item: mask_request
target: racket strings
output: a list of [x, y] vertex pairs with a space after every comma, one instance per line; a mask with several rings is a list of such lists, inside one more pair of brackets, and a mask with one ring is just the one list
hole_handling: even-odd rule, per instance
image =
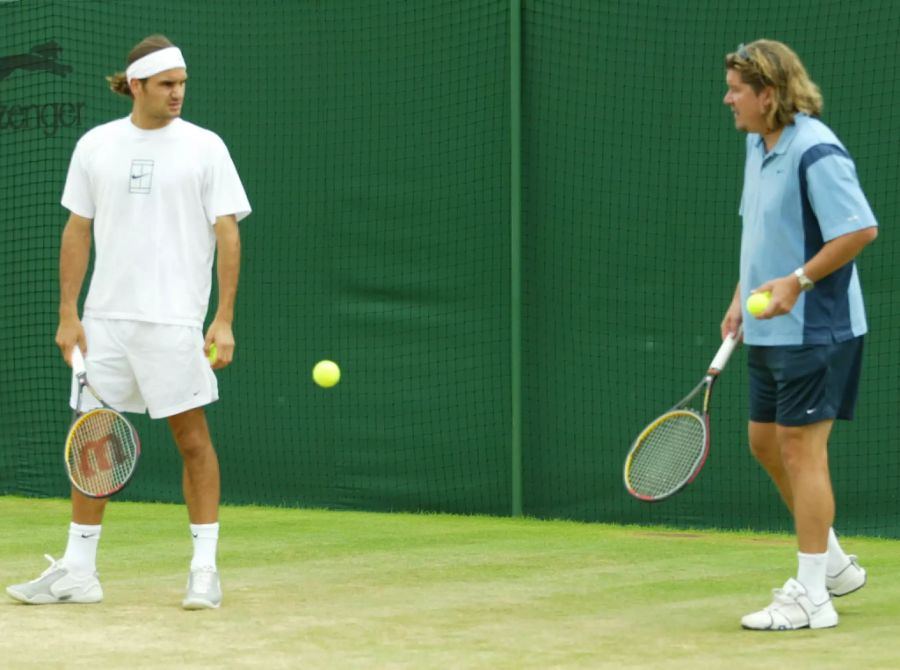
[[627, 482], [633, 491], [640, 496], [653, 499], [662, 498], [678, 490], [692, 478], [705, 453], [707, 432], [704, 420], [694, 412], [679, 411], [662, 417], [641, 436], [634, 448], [626, 475]]
[[98, 409], [83, 415], [74, 426], [70, 434], [66, 452], [66, 461], [73, 483], [84, 493], [97, 496], [116, 491], [128, 481], [135, 467], [140, 449], [134, 430], [128, 422], [116, 412], [104, 409]]

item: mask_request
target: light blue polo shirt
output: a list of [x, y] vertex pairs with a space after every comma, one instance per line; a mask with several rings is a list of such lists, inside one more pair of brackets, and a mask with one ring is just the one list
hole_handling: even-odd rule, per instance
[[859, 183], [854, 163], [843, 145], [825, 124], [803, 113], [798, 113], [793, 124], [785, 127], [775, 147], [767, 154], [763, 138], [757, 134], [748, 134], [744, 182], [740, 211], [743, 224], [740, 266], [740, 281], [745, 343], [752, 345], [828, 344], [848, 340], [868, 332], [862, 293], [856, 266], [853, 261], [817, 282], [813, 290], [801, 293], [791, 313], [766, 320], [757, 320], [746, 312], [746, 302], [751, 290], [770, 280], [790, 274], [816, 254], [826, 242], [841, 235], [878, 225]]

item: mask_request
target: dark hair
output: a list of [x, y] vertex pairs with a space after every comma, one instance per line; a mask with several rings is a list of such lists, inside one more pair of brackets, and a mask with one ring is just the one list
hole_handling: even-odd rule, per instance
[[[151, 53], [170, 47], [174, 46], [172, 42], [166, 37], [160, 34], [155, 34], [145, 38], [134, 47], [130, 52], [126, 61], [126, 68], [141, 58]], [[132, 97], [132, 95], [125, 72], [117, 72], [112, 75], [106, 77], [110, 88], [115, 93], [128, 97]]]

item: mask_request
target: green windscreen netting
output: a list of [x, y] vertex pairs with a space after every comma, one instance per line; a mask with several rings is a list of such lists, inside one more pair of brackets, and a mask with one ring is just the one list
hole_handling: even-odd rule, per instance
[[[223, 470], [223, 497], [227, 502], [509, 514], [514, 483], [511, 301], [522, 295], [522, 489], [525, 514], [591, 520], [784, 529], [790, 522], [747, 448], [745, 356], [739, 349], [716, 388], [712, 455], [698, 481], [672, 501], [652, 507], [629, 499], [621, 485], [622, 459], [636, 431], [695, 384], [718, 346], [718, 324], [736, 283], [743, 140], [724, 105], [723, 55], [740, 43], [766, 36], [792, 44], [825, 94], [825, 117], [855, 158], [862, 183], [883, 228], [859, 262], [871, 326], [857, 421], [836, 427], [831, 456], [841, 530], [900, 536], [898, 388], [893, 218], [897, 210], [897, 6], [889, 2], [765, 2], [742, 8], [687, 1], [523, 1], [521, 49], [522, 249], [511, 249], [511, 122], [510, 3], [506, 0], [407, 2], [125, 2], [22, 0], [0, 3], [0, 194], [5, 220], [0, 246], [0, 366], [0, 493], [65, 495], [61, 445], [69, 417], [67, 372], [55, 349], [58, 243], [66, 213], [58, 204], [69, 158], [77, 138], [94, 125], [128, 114], [129, 103], [106, 90], [104, 76], [122, 68], [129, 49], [148, 33], [164, 33], [184, 50], [190, 76], [184, 117], [221, 135], [230, 148], [255, 211], [242, 227], [244, 257], [236, 320], [237, 360], [219, 376], [222, 399], [208, 411]], [[145, 449], [137, 476], [122, 497], [143, 500], [180, 500], [180, 462], [164, 423], [137, 418]], [[340, 362], [343, 381], [330, 391], [312, 385], [309, 370], [323, 357]], [[521, 260], [522, 287], [510, 282], [512, 257]]]
[[782, 40], [794, 47], [825, 94], [824, 120], [834, 128], [856, 160], [861, 182], [882, 225], [884, 234], [859, 259], [871, 328], [856, 422], [836, 424], [831, 445], [831, 463], [838, 508], [837, 527], [898, 532], [900, 453], [896, 442], [898, 397], [895, 288], [896, 266], [892, 228], [898, 201], [897, 142], [900, 118], [895, 112], [898, 47], [891, 34], [900, 19], [900, 8], [888, 2], [760, 3], [741, 8], [698, 1], [617, 3], [555, 1], [529, 3], [524, 69], [527, 94], [524, 118], [526, 305], [526, 430], [525, 489], [531, 513], [629, 521], [790, 528], [790, 521], [763, 472], [749, 454], [746, 435], [747, 397], [744, 353], [738, 350], [720, 380], [713, 400], [712, 451], [704, 471], [688, 491], [659, 506], [638, 505], [621, 494], [621, 450], [649, 420], [682, 397], [701, 376], [719, 345], [719, 324], [737, 283], [740, 224], [738, 213], [744, 156], [744, 136], [734, 130], [731, 112], [724, 105], [724, 54], [760, 36]]

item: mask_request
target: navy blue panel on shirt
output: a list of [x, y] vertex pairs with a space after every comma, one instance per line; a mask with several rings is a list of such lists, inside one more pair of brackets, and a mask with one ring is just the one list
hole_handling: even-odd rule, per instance
[[[804, 307], [804, 341], [822, 341], [823, 335], [828, 334], [833, 342], [844, 341], [853, 337], [851, 322], [848, 287], [853, 275], [854, 262], [852, 261], [816, 283], [816, 290], [807, 294]], [[807, 261], [818, 253], [824, 244], [819, 222], [808, 198], [807, 170], [819, 160], [828, 156], [835, 155], [850, 159], [849, 155], [842, 147], [831, 144], [818, 144], [805, 151], [800, 160], [799, 175], [805, 242], [805, 260]]]

